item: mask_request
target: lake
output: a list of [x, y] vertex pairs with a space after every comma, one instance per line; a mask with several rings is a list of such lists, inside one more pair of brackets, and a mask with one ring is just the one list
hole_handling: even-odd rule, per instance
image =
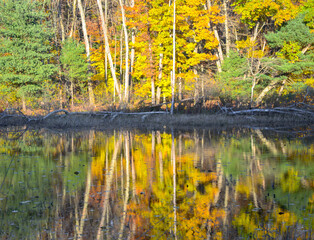
[[251, 239], [314, 239], [314, 217], [314, 150], [313, 131], [309, 128], [283, 130], [259, 129], [245, 129], [176, 131], [166, 128], [162, 131], [121, 130], [101, 131], [92, 130], [70, 131], [62, 131], [43, 129], [28, 129], [24, 127], [0, 128], [0, 239]]

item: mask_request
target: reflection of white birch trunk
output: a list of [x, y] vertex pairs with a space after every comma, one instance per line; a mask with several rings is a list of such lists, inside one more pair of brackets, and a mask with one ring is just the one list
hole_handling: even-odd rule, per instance
[[79, 206], [78, 201], [79, 201], [78, 198], [77, 193], [76, 193], [74, 201], [74, 207], [75, 205], [74, 209], [75, 219], [75, 224], [74, 239], [78, 239], [79, 225], [78, 209], [78, 204]]
[[250, 167], [251, 165], [251, 173], [252, 189], [253, 199], [255, 207], [258, 208], [257, 193], [256, 195], [255, 186], [255, 179], [254, 175], [255, 172], [253, 168], [253, 164], [256, 159], [256, 149], [253, 138], [253, 135], [251, 135], [251, 152], [252, 150], [251, 156], [252, 154], [251, 162]]
[[149, 175], [150, 176], [149, 181], [150, 189], [154, 188], [153, 187], [153, 181], [154, 171], [153, 171], [155, 163], [155, 149], [156, 145], [155, 136], [155, 131], [152, 131], [152, 138], [151, 147], [152, 145], [151, 150], [151, 156], [149, 168], [150, 169], [149, 172], [150, 172]]
[[255, 130], [255, 131], [258, 136], [263, 143], [264, 144], [265, 144], [270, 151], [275, 155], [279, 154], [278, 153], [276, 146], [265, 138], [262, 132], [258, 129]]
[[216, 205], [219, 199], [220, 193], [221, 193], [223, 178], [223, 172], [222, 167], [221, 160], [218, 160], [217, 163], [216, 169], [216, 173], [218, 180], [218, 185], [217, 183], [218, 187], [217, 185], [218, 189], [218, 192], [214, 199], [214, 205]]
[[198, 134], [195, 130], [194, 132], [194, 136], [195, 148], [195, 155], [194, 160], [195, 158], [194, 165], [196, 168], [199, 163], [199, 154], [198, 156], [199, 150], [199, 139]]
[[228, 209], [229, 195], [229, 187], [230, 186], [226, 185], [225, 190], [225, 195], [224, 204], [224, 208], [226, 213], [224, 214], [223, 225], [225, 226], [227, 222]]
[[85, 220], [87, 215], [88, 204], [90, 191], [91, 181], [91, 164], [89, 161], [88, 166], [87, 177], [86, 181], [86, 185], [84, 197], [84, 202], [82, 214], [80, 222], [79, 230], [77, 234], [79, 240], [80, 238], [81, 240], [83, 232]]
[[131, 162], [132, 174], [132, 190], [133, 194], [132, 197], [134, 198], [136, 195], [136, 181], [135, 166], [133, 156], [132, 154], [131, 158]]
[[123, 216], [121, 221], [121, 225], [119, 235], [119, 239], [122, 239], [124, 230], [126, 216], [127, 214], [127, 207], [129, 196], [130, 185], [129, 176], [129, 171], [130, 153], [130, 139], [129, 134], [130, 133], [126, 132], [125, 141], [125, 151], [126, 169], [126, 182], [125, 195], [123, 209]]
[[205, 153], [204, 144], [204, 134], [205, 134], [203, 129], [203, 132], [201, 140], [201, 166], [203, 169], [204, 165], [204, 151]]
[[108, 209], [109, 201], [109, 196], [111, 191], [111, 187], [115, 170], [117, 159], [118, 151], [120, 150], [121, 144], [121, 135], [119, 139], [119, 140], [115, 145], [114, 153], [113, 154], [110, 167], [109, 172], [106, 179], [105, 192], [105, 194], [103, 204], [103, 210], [97, 234], [97, 238], [96, 239], [98, 240], [102, 238], [102, 228], [104, 228], [105, 217]]
[[[162, 153], [160, 149], [159, 151], [159, 167], [160, 175], [160, 179], [159, 179], [162, 184], [164, 180], [163, 171], [163, 162]], [[160, 131], [157, 131], [157, 144], [160, 145], [161, 145], [161, 138]]]
[[175, 152], [174, 135], [172, 131], [172, 138], [171, 155], [171, 161], [173, 165], [173, 204], [174, 222], [174, 236], [176, 240], [177, 238], [177, 213], [176, 208], [177, 210], [176, 201], [176, 165]]

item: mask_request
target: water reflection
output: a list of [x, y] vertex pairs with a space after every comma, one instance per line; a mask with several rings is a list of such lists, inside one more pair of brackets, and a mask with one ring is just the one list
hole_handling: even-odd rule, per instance
[[313, 142], [305, 141], [304, 134], [283, 135], [268, 131], [244, 129], [240, 130], [222, 131], [196, 130], [192, 132], [177, 132], [173, 133], [156, 131], [144, 133], [137, 131], [122, 131], [100, 132], [94, 131], [59, 133], [42, 130], [20, 129], [1, 129], [0, 144], [0, 239], [199, 239], [276, 238], [293, 239], [298, 238], [307, 239], [314, 238], [313, 229], [314, 185]]

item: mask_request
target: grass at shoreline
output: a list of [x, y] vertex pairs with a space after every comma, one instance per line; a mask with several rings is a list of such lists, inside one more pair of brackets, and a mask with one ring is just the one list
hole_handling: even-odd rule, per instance
[[9, 126], [27, 125], [32, 127], [65, 129], [74, 128], [94, 128], [101, 129], [124, 128], [136, 128], [159, 129], [166, 128], [177, 129], [200, 128], [217, 128], [240, 127], [265, 127], [278, 128], [285, 127], [310, 126], [314, 124], [314, 118], [310, 115], [304, 115], [304, 116], [288, 114], [273, 114], [237, 115], [237, 116], [225, 114], [176, 114], [172, 115], [168, 114], [144, 114], [134, 115], [114, 113], [102, 115], [95, 113], [74, 113], [70, 114], [56, 114], [44, 119], [40, 118], [33, 118], [31, 119], [26, 116], [15, 115], [0, 118], [0, 126], [4, 127]]

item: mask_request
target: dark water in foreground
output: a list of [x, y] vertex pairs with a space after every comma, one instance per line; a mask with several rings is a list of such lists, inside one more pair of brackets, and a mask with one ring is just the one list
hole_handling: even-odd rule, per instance
[[46, 130], [34, 130], [26, 131], [22, 129], [1, 129], [0, 144], [0, 239], [250, 239], [309, 239], [314, 238], [314, 147], [313, 138], [309, 137], [303, 132], [291, 131], [287, 134], [270, 131], [248, 129], [224, 131], [195, 130], [194, 132], [158, 132], [120, 131], [102, 132], [92, 131], [59, 133]]

